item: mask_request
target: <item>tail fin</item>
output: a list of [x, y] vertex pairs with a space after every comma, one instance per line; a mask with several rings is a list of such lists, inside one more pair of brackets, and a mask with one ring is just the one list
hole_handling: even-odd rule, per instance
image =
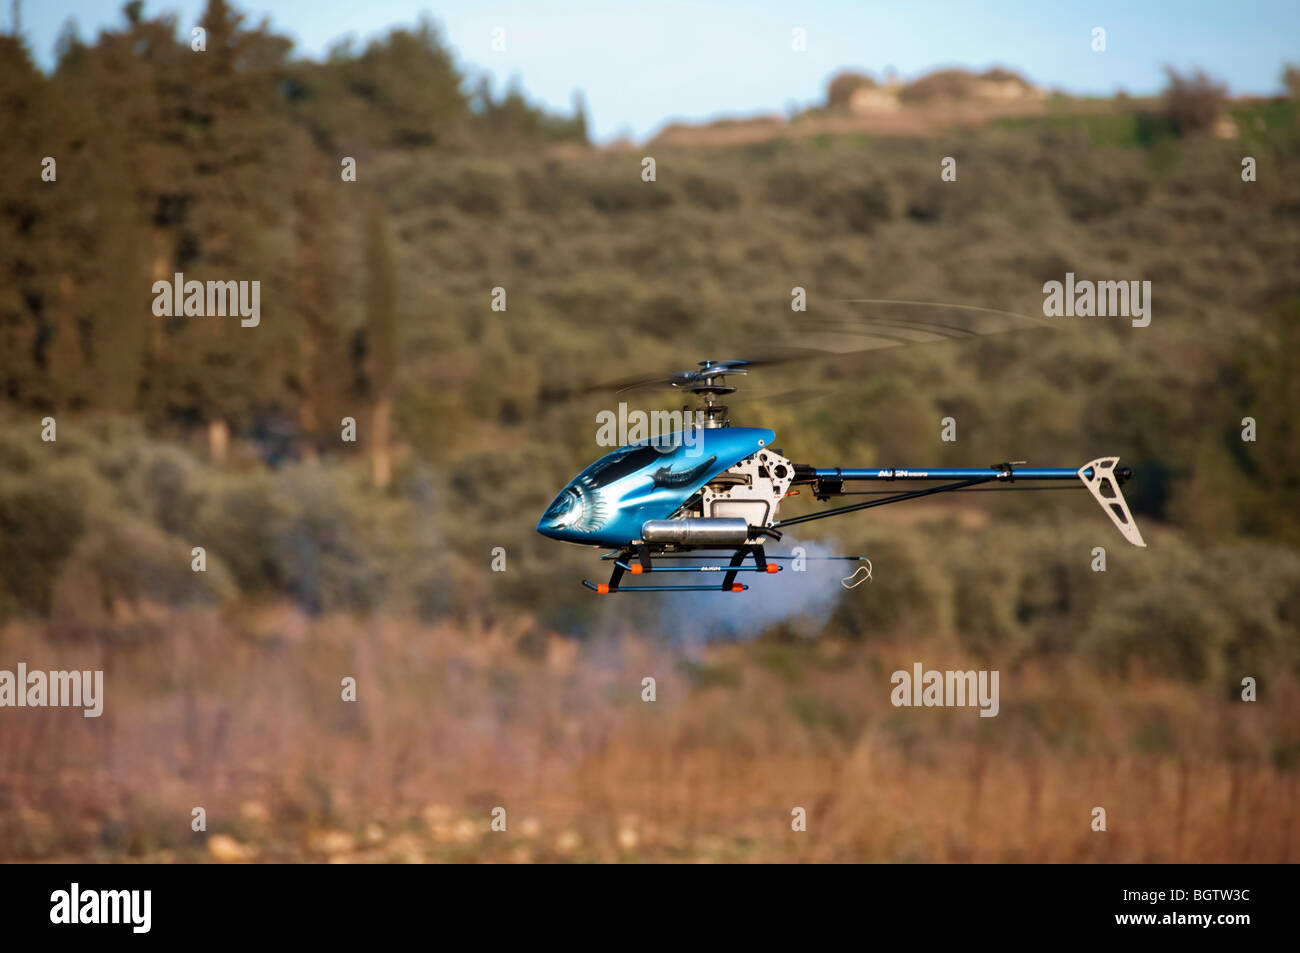
[[1095, 460], [1078, 469], [1078, 476], [1099, 503], [1127, 541], [1136, 546], [1142, 547], [1146, 546], [1122, 494], [1115, 473], [1119, 457], [1106, 457]]

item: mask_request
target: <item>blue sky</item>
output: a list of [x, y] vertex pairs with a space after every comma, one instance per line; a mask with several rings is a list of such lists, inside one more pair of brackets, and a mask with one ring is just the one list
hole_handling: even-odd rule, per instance
[[[393, 0], [234, 0], [255, 21], [267, 16], [275, 29], [294, 38], [298, 55], [320, 56], [335, 39], [351, 34], [359, 40], [427, 14], [437, 23], [466, 71], [491, 74], [498, 89], [517, 76], [531, 99], [567, 112], [575, 90], [586, 96], [594, 137], [603, 141], [623, 134], [642, 140], [667, 122], [784, 111], [790, 103], [805, 105], [821, 100], [828, 79], [842, 68], [859, 68], [880, 76], [890, 66], [906, 78], [945, 65], [1012, 67], [1040, 84], [1082, 94], [1109, 94], [1121, 87], [1134, 94], [1157, 92], [1163, 85], [1162, 64], [1202, 67], [1237, 93], [1267, 94], [1279, 91], [1283, 62], [1300, 62], [1300, 0], [1086, 0], [888, 0], [823, 0], [817, 3], [710, 0], [576, 0], [400, 2]], [[50, 66], [55, 40], [65, 20], [74, 19], [84, 40], [121, 22], [122, 0], [23, 0], [22, 29], [42, 66]], [[145, 12], [173, 11], [186, 29], [197, 21], [205, 0], [148, 0]], [[1107, 52], [1091, 51], [1091, 30], [1106, 28]], [[807, 52], [792, 52], [792, 30], [806, 30]], [[506, 51], [492, 51], [493, 29], [505, 29]]]

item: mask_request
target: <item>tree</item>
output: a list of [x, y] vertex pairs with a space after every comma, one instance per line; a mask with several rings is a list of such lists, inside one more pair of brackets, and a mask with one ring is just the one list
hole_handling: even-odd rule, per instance
[[347, 336], [339, 303], [342, 287], [338, 248], [341, 236], [337, 226], [339, 189], [346, 188], [338, 180], [338, 172], [312, 152], [305, 152], [294, 193], [296, 250], [294, 303], [303, 331], [296, 336], [297, 365], [288, 369], [292, 379], [291, 389], [298, 394], [298, 426], [307, 439], [307, 452], [314, 454], [314, 445], [329, 440], [337, 446], [339, 420], [350, 415], [347, 403], [352, 381]]
[[848, 108], [853, 95], [858, 90], [864, 88], [875, 88], [877, 84], [872, 77], [864, 73], [853, 71], [846, 71], [838, 74], [832, 79], [828, 87], [827, 96], [827, 108]]
[[1166, 117], [1179, 136], [1208, 131], [1222, 113], [1227, 90], [1223, 84], [1213, 81], [1200, 69], [1185, 77], [1171, 67], [1166, 67], [1165, 71], [1168, 78], [1168, 85], [1164, 93]]
[[50, 202], [55, 200], [54, 187], [40, 182], [44, 132], [42, 117], [47, 115], [47, 86], [22, 43], [16, 37], [0, 36], [0, 102], [5, 103], [4, 135], [0, 137], [0, 167], [7, 171], [0, 179], [0, 265], [6, 278], [0, 282], [0, 393], [8, 399], [26, 404], [49, 400], [45, 370], [47, 347], [52, 330], [47, 312], [50, 273], [47, 264], [52, 238], [48, 217]]
[[1287, 64], [1284, 69], [1282, 79], [1288, 96], [1293, 99], [1300, 99], [1300, 67], [1293, 64]]
[[373, 482], [378, 489], [387, 487], [391, 479], [390, 423], [397, 357], [397, 319], [395, 305], [395, 277], [386, 217], [377, 201], [370, 209], [367, 236], [367, 320], [372, 407], [370, 442]]

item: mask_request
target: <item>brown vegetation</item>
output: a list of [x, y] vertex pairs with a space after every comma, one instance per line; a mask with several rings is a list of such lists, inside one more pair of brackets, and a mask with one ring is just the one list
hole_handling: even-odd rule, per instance
[[[1102, 676], [1073, 662], [1003, 666], [999, 716], [982, 720], [974, 710], [900, 709], [889, 705], [890, 673], [920, 660], [934, 668], [978, 668], [979, 662], [951, 642], [913, 639], [855, 644], [832, 638], [724, 646], [684, 655], [666, 649], [664, 632], [580, 644], [536, 631], [529, 623], [422, 627], [390, 618], [304, 617], [288, 609], [237, 624], [199, 613], [168, 616], [165, 641], [91, 658], [49, 643], [35, 626], [12, 626], [0, 635], [0, 654], [56, 666], [102, 665], [106, 670], [106, 715], [86, 720], [78, 711], [7, 711], [0, 757], [0, 859], [194, 861], [472, 861], [1289, 862], [1300, 857], [1296, 680], [1271, 677], [1258, 703], [1248, 706], [1223, 689], [1197, 690], [1159, 675]], [[357, 678], [358, 702], [340, 703], [340, 679]], [[190, 831], [191, 810], [206, 808], [207, 832]], [[657, 701], [642, 702], [642, 678], [657, 678]], [[490, 831], [491, 811], [506, 807], [507, 831]], [[790, 830], [794, 807], [808, 811], [807, 832]], [[1108, 812], [1105, 833], [1090, 826], [1097, 806]]]

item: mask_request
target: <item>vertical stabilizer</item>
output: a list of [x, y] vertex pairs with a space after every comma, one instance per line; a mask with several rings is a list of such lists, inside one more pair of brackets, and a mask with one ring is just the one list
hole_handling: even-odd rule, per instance
[[1119, 488], [1119, 482], [1114, 472], [1119, 460], [1118, 456], [1095, 459], [1078, 470], [1078, 476], [1099, 503], [1127, 541], [1136, 546], [1142, 547], [1146, 546], [1132, 516], [1129, 508]]

